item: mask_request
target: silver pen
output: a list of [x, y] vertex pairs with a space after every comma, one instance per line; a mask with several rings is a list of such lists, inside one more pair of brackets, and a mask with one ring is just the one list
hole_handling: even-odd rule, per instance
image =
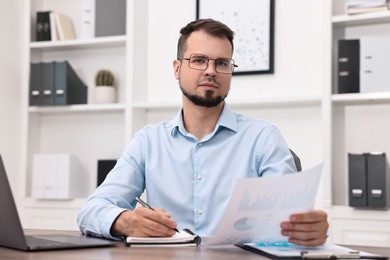
[[[140, 203], [143, 207], [148, 208], [154, 211], [155, 211], [152, 207], [141, 199], [142, 198], [137, 197], [134, 199], [136, 199], [138, 203]], [[176, 228], [173, 229], [178, 233], [180, 233], [178, 229]]]

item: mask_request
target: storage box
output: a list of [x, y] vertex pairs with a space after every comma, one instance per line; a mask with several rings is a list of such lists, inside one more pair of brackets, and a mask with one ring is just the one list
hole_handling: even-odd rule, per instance
[[86, 197], [90, 194], [87, 172], [79, 161], [74, 155], [68, 154], [34, 154], [33, 161], [32, 192], [32, 197], [40, 199], [70, 199], [82, 197]]

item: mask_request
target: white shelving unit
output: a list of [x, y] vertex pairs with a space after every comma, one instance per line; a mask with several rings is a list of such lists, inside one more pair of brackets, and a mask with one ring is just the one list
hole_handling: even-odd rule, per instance
[[331, 126], [329, 131], [331, 172], [332, 180], [331, 186], [332, 190], [331, 231], [332, 242], [336, 243], [384, 246], [390, 246], [390, 214], [388, 210], [359, 209], [349, 207], [348, 196], [348, 163], [347, 154], [352, 153], [382, 151], [390, 155], [390, 144], [386, 141], [390, 130], [390, 124], [388, 119], [390, 115], [390, 92], [376, 93], [337, 94], [337, 45], [338, 39], [352, 39], [366, 36], [385, 35], [390, 36], [390, 12], [369, 13], [354, 15], [344, 15], [344, 5], [345, 1], [333, 0], [332, 33], [332, 91], [329, 99], [330, 119]]
[[[85, 198], [65, 201], [36, 200], [31, 198], [31, 180], [32, 158], [33, 153], [56, 152], [74, 153], [87, 168], [90, 178], [90, 192], [95, 187], [97, 160], [118, 157], [135, 132], [143, 126], [172, 118], [180, 107], [180, 91], [173, 76], [171, 61], [175, 58], [176, 44], [179, 28], [195, 18], [195, 6], [192, 0], [159, 1], [155, 0], [127, 1], [127, 35], [86, 40], [75, 40], [63, 42], [34, 42], [34, 22], [36, 10], [57, 10], [69, 15], [76, 24], [80, 19], [77, 13], [81, 0], [32, 0], [25, 1], [26, 33], [23, 68], [23, 127], [22, 146], [23, 187], [18, 200], [24, 227], [33, 228], [77, 229], [75, 218]], [[390, 245], [390, 215], [388, 211], [360, 210], [348, 207], [347, 152], [385, 151], [390, 155], [390, 145], [386, 138], [390, 129], [390, 93], [336, 94], [336, 68], [337, 39], [365, 35], [389, 35], [390, 13], [381, 13], [347, 16], [343, 14], [343, 1], [337, 0], [318, 1], [309, 5], [307, 1], [299, 0], [300, 5], [293, 1], [286, 1], [276, 8], [277, 25], [275, 47], [275, 73], [271, 75], [234, 76], [227, 103], [237, 112], [271, 121], [280, 129], [290, 147], [300, 155], [304, 169], [324, 161], [324, 173], [320, 192], [318, 196], [318, 206], [327, 209], [331, 218], [331, 241], [337, 243]], [[70, 60], [76, 71], [89, 87], [89, 104], [57, 107], [28, 107], [29, 63], [35, 61], [58, 60]], [[94, 103], [93, 79], [96, 71], [103, 67], [111, 68], [118, 80], [118, 103], [103, 105]], [[295, 10], [296, 16], [291, 16], [291, 10]], [[382, 223], [381, 229], [375, 221]]]
[[[64, 2], [53, 0], [31, 0], [24, 3], [25, 23], [25, 56], [23, 72], [23, 105], [24, 103], [22, 161], [24, 172], [22, 176], [22, 188], [18, 198], [18, 205], [24, 228], [78, 229], [76, 219], [79, 210], [86, 198], [81, 198], [69, 200], [40, 200], [31, 198], [32, 159], [34, 153], [70, 153], [76, 155], [88, 173], [90, 186], [84, 188], [90, 193], [96, 188], [97, 176], [97, 160], [102, 159], [114, 159], [118, 158], [131, 137], [132, 129], [131, 105], [133, 77], [131, 68], [136, 61], [133, 57], [133, 36], [134, 8], [135, 4], [132, 0], [127, 2], [127, 34], [89, 39], [80, 39], [50, 42], [35, 42], [35, 17], [37, 11], [46, 10], [56, 11], [67, 15], [71, 18], [77, 35], [81, 18], [81, 1], [71, 0]], [[30, 62], [51, 61], [62, 61], [68, 60], [78, 75], [88, 87], [88, 103], [81, 105], [59, 106], [29, 106], [28, 102], [29, 88], [29, 66]], [[94, 104], [94, 78], [97, 71], [103, 68], [111, 69], [116, 79], [117, 102], [112, 104]]]

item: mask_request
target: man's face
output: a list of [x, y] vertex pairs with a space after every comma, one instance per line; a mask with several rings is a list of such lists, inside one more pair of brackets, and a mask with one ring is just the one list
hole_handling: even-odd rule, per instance
[[[179, 80], [179, 84], [184, 96], [193, 103], [200, 106], [211, 107], [218, 105], [224, 100], [228, 93], [230, 88], [231, 80], [232, 75], [219, 73], [215, 70], [215, 60], [210, 60], [206, 70], [196, 70], [189, 67], [189, 60], [174, 60], [174, 67], [175, 77]], [[187, 41], [187, 49], [182, 58], [189, 58], [193, 54], [200, 54], [208, 56], [210, 59], [227, 58], [231, 58], [232, 48], [228, 39], [215, 37], [208, 34], [202, 31], [196, 31], [190, 35]]]

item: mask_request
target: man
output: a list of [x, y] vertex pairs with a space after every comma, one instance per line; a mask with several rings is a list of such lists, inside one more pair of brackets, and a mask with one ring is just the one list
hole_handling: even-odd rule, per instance
[[[224, 101], [229, 91], [235, 63], [231, 58], [233, 53], [233, 32], [225, 25], [212, 19], [201, 19], [190, 23], [180, 31], [181, 35], [178, 43], [177, 58], [173, 63], [174, 72], [182, 93], [182, 108], [173, 120], [155, 125], [145, 127], [136, 134], [102, 185], [91, 195], [79, 214], [78, 223], [83, 233], [111, 238], [119, 238], [125, 236], [173, 236], [176, 228], [182, 229], [187, 228], [202, 236], [212, 236], [215, 231], [225, 209], [237, 179], [245, 177], [261, 177], [288, 173], [296, 171], [293, 159], [287, 146], [277, 127], [267, 122], [233, 113]], [[281, 233], [289, 238], [290, 242], [303, 245], [319, 245], [325, 242], [328, 227], [327, 214], [319, 210], [292, 215], [289, 220], [281, 224]], [[146, 190], [148, 201], [154, 210], [136, 206], [136, 197], [142, 194]]]

